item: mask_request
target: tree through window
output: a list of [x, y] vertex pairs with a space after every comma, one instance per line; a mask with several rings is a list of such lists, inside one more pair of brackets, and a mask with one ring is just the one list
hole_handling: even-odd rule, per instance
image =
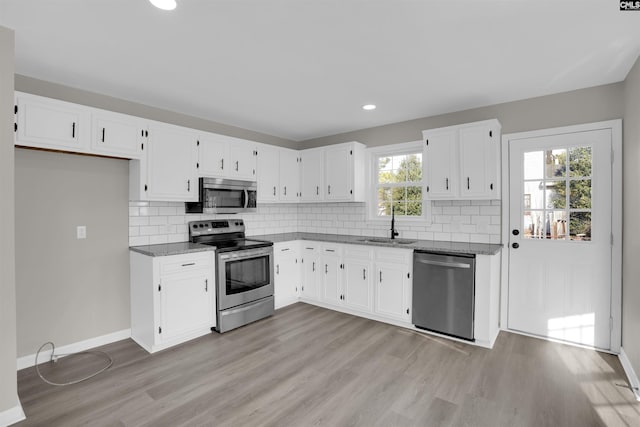
[[413, 152], [404, 154], [382, 155], [377, 157], [377, 181], [376, 185], [377, 201], [377, 216], [390, 216], [393, 207], [397, 216], [418, 217], [423, 215], [422, 192], [422, 152]]

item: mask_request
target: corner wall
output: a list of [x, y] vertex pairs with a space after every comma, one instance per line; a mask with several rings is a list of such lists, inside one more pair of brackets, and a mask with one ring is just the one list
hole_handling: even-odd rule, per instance
[[13, 423], [21, 419], [23, 415], [17, 395], [16, 354], [16, 302], [14, 240], [14, 162], [13, 125], [14, 55], [14, 31], [0, 26], [0, 425]]
[[638, 187], [640, 179], [640, 117], [640, 56], [626, 78], [624, 85], [623, 156], [623, 294], [622, 346], [636, 374], [640, 376], [640, 336], [638, 332], [640, 328], [640, 265], [638, 261], [640, 254], [640, 222], [638, 218], [640, 214], [640, 191]]

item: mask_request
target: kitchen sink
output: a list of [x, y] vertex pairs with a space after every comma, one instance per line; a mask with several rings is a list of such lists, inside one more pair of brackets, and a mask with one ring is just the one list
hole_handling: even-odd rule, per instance
[[378, 243], [393, 244], [402, 245], [411, 244], [416, 242], [416, 240], [402, 239], [397, 238], [393, 239], [389, 238], [368, 238], [364, 239], [359, 239], [358, 241], [366, 243]]

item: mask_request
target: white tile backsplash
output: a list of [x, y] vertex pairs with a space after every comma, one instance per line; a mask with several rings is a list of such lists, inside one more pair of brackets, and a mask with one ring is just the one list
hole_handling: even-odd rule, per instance
[[[260, 203], [257, 212], [233, 215], [226, 214], [214, 215], [185, 214], [184, 203], [172, 202], [129, 202], [129, 244], [133, 246], [160, 243], [187, 241], [189, 237], [187, 226], [188, 221], [233, 217], [245, 219], [246, 235], [256, 235], [292, 232], [308, 232], [385, 237], [389, 235], [390, 221], [368, 221], [365, 203], [272, 204]], [[501, 217], [500, 201], [433, 201], [432, 206], [432, 224], [398, 220], [396, 226], [401, 238], [487, 243], [500, 243]]]

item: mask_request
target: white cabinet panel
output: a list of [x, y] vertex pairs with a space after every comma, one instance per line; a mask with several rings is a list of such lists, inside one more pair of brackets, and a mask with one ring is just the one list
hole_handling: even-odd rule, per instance
[[299, 155], [297, 150], [281, 149], [279, 161], [280, 163], [279, 171], [280, 193], [280, 201], [289, 202], [295, 202], [299, 201], [300, 183]]
[[340, 145], [341, 146], [327, 148], [325, 152], [325, 170], [326, 192], [326, 200], [331, 201], [339, 201], [350, 200], [353, 190], [352, 186], [353, 178], [352, 150], [350, 146]]
[[229, 157], [227, 140], [217, 135], [209, 133], [201, 133], [198, 137], [198, 175], [206, 177], [225, 177], [225, 167], [227, 170], [231, 167]]
[[302, 269], [302, 275], [301, 298], [307, 300], [316, 301], [320, 299], [320, 277], [321, 272], [319, 252], [319, 245], [313, 242], [305, 241], [301, 241], [301, 253], [302, 261], [301, 265]]
[[340, 247], [337, 245], [332, 245], [328, 246], [322, 245], [320, 252], [321, 273], [322, 281], [322, 301], [329, 304], [339, 304], [342, 299], [341, 261]]
[[161, 328], [158, 333], [161, 341], [170, 341], [193, 330], [211, 327], [211, 321], [213, 312], [210, 302], [209, 293], [214, 291], [211, 270], [200, 270], [191, 272], [162, 277], [160, 281], [161, 286], [160, 297], [160, 307]]
[[100, 110], [94, 110], [92, 118], [91, 152], [99, 154], [132, 159], [140, 158], [143, 152], [142, 144], [145, 142], [146, 121], [137, 117]]
[[368, 312], [372, 310], [372, 296], [373, 292], [371, 276], [372, 276], [371, 262], [367, 260], [354, 259], [346, 258], [344, 262], [344, 305], [357, 310]]
[[79, 105], [33, 95], [17, 93], [15, 99], [17, 107], [17, 131], [14, 139], [16, 145], [75, 152], [87, 152], [89, 148], [90, 122], [90, 113], [88, 108]]
[[256, 158], [257, 156], [255, 143], [237, 138], [229, 138], [229, 154], [231, 162], [230, 167], [230, 174], [226, 176], [234, 179], [256, 181]]
[[280, 166], [280, 148], [263, 144], [259, 144], [256, 149], [257, 153], [257, 192], [257, 198], [258, 202], [276, 202], [279, 200]]
[[310, 149], [300, 151], [301, 164], [300, 183], [301, 201], [308, 202], [323, 201], [325, 192], [324, 179], [324, 151], [321, 149]]
[[456, 169], [457, 137], [457, 131], [450, 129], [447, 130], [425, 134], [425, 147], [424, 154], [426, 166], [426, 178], [427, 190], [426, 197], [429, 199], [450, 199], [457, 196], [458, 181]]
[[298, 243], [290, 242], [280, 244], [274, 244], [274, 296], [276, 309], [292, 303], [298, 299], [300, 278]]

